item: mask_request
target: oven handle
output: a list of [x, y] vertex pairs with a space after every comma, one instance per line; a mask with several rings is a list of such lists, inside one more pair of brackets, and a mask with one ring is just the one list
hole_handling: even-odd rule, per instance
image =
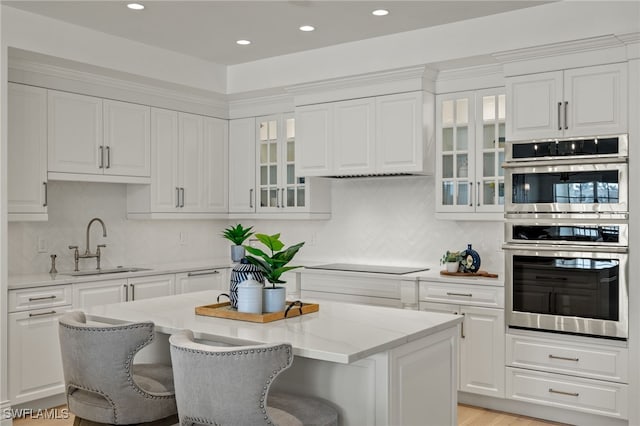
[[620, 247], [610, 246], [602, 247], [598, 246], [576, 245], [563, 244], [561, 245], [541, 245], [529, 243], [525, 244], [516, 244], [506, 243], [501, 247], [506, 250], [516, 250], [539, 251], [568, 251], [587, 252], [620, 253], [624, 254], [628, 253], [628, 247]]
[[502, 165], [504, 169], [530, 167], [549, 166], [580, 165], [618, 164], [628, 163], [628, 157], [619, 157], [591, 158], [574, 158], [576, 157], [569, 158], [539, 159], [534, 159], [518, 161], [513, 160], [509, 161], [505, 161]]

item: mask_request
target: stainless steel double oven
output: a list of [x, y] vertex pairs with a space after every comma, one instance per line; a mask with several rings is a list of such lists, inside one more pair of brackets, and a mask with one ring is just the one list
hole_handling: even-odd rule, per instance
[[621, 339], [628, 338], [628, 140], [626, 135], [574, 139], [515, 142], [507, 143], [505, 159], [505, 244], [507, 325], [511, 327]]

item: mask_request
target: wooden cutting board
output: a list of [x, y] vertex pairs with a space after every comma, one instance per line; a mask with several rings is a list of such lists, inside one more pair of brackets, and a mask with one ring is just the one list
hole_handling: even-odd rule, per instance
[[490, 273], [486, 271], [480, 270], [476, 272], [449, 272], [445, 270], [443, 270], [439, 272], [441, 275], [452, 276], [457, 276], [464, 277], [475, 276], [491, 278], [498, 278], [498, 274]]

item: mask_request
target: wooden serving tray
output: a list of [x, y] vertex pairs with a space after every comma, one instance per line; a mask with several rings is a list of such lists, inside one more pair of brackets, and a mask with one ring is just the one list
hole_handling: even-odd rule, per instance
[[302, 306], [297, 305], [293, 306], [290, 305], [295, 302], [287, 301], [286, 306], [288, 310], [270, 313], [257, 314], [240, 312], [230, 306], [230, 301], [219, 303], [209, 305], [199, 306], [195, 308], [195, 313], [199, 315], [252, 322], [265, 323], [285, 319], [285, 311], [286, 313], [286, 318], [294, 317], [309, 313], [316, 312], [319, 310], [319, 305], [312, 303], [302, 303]]
[[440, 273], [441, 275], [452, 276], [477, 276], [491, 278], [498, 278], [498, 274], [490, 273], [486, 271], [480, 270], [476, 272], [449, 272], [445, 270], [441, 270]]

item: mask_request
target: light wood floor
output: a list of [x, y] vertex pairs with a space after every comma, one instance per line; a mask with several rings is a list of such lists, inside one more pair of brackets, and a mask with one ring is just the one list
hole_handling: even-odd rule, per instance
[[[548, 422], [528, 417], [516, 415], [465, 405], [458, 405], [458, 426], [528, 426], [561, 425], [558, 423]], [[13, 425], [17, 426], [69, 426], [73, 425], [73, 415], [70, 414], [68, 419], [60, 419], [22, 418], [14, 419]], [[61, 417], [62, 411], [53, 412], [57, 417]], [[66, 407], [63, 406], [56, 409], [61, 410]]]

